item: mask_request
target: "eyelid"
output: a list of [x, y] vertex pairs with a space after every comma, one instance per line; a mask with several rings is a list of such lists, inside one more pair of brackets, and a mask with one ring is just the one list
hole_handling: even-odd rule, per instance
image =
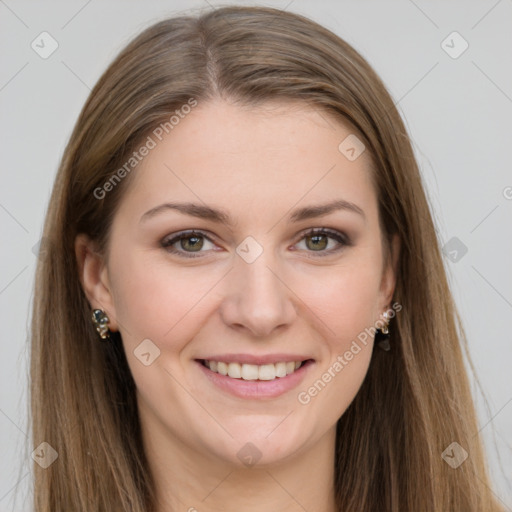
[[300, 232], [297, 236], [298, 236], [297, 241], [301, 241], [305, 236], [313, 236], [317, 234], [324, 234], [329, 235], [336, 239], [337, 237], [342, 239], [343, 243], [349, 245], [350, 241], [349, 237], [344, 232], [339, 230], [326, 227], [320, 227], [316, 228], [308, 228]]

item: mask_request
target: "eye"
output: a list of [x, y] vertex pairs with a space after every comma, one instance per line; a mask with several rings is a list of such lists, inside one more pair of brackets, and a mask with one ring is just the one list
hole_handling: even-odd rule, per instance
[[[205, 242], [213, 245], [213, 243], [207, 235], [201, 232], [192, 230], [190, 231], [182, 232], [173, 237], [165, 239], [160, 243], [168, 252], [185, 257], [192, 258], [201, 256], [192, 253], [200, 253], [205, 246]], [[179, 248], [173, 247], [177, 244]]]
[[[303, 233], [300, 242], [304, 241], [307, 252], [316, 252], [318, 256], [325, 256], [339, 251], [345, 246], [351, 245], [349, 238], [344, 234], [340, 232], [324, 228], [315, 228]], [[329, 248], [329, 242], [334, 240], [334, 241]]]

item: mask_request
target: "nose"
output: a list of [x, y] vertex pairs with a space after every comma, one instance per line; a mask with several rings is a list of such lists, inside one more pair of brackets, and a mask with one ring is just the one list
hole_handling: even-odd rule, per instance
[[220, 309], [222, 319], [226, 325], [236, 330], [249, 332], [253, 337], [270, 337], [278, 328], [282, 329], [292, 324], [297, 314], [295, 303], [296, 298], [291, 289], [287, 286], [283, 273], [279, 271], [279, 265], [265, 250], [254, 262], [248, 263], [241, 258], [236, 256], [233, 270], [226, 277], [226, 294]]

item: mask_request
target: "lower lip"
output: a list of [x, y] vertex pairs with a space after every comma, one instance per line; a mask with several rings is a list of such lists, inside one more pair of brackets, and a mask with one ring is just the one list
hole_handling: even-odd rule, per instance
[[298, 369], [285, 377], [278, 377], [270, 381], [264, 381], [258, 380], [248, 381], [241, 379], [232, 378], [212, 371], [196, 359], [196, 363], [207, 378], [214, 384], [221, 389], [237, 397], [249, 399], [274, 398], [279, 396], [291, 390], [299, 385], [302, 381], [307, 373], [314, 364], [314, 360], [309, 360]]

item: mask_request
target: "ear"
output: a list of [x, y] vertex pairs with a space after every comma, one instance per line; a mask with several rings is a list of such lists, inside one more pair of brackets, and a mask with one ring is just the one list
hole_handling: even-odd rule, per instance
[[398, 267], [398, 263], [400, 250], [400, 241], [399, 237], [396, 233], [392, 238], [390, 245], [390, 249], [385, 267], [383, 270], [380, 289], [380, 299], [379, 304], [381, 313], [388, 309], [391, 303], [394, 292], [395, 291]]
[[117, 330], [117, 324], [114, 303], [110, 285], [107, 266], [102, 256], [98, 250], [97, 244], [84, 234], [79, 234], [75, 239], [75, 251], [80, 281], [85, 294], [90, 304], [92, 309], [103, 309], [109, 318], [109, 328], [112, 332]]

